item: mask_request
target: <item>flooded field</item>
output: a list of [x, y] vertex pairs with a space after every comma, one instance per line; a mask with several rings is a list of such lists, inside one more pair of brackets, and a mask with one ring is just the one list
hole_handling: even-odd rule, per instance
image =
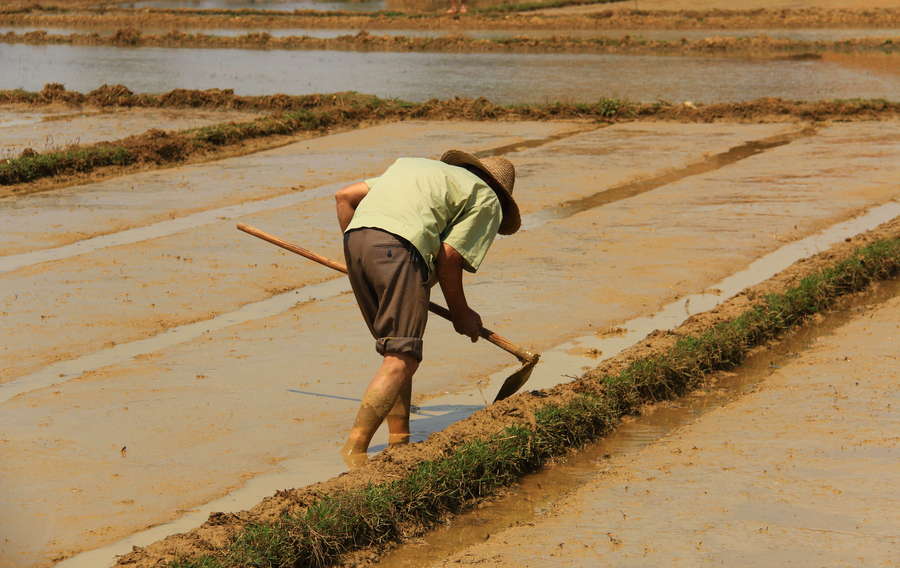
[[[772, 38], [808, 41], [832, 41], [859, 38], [900, 38], [900, 29], [889, 28], [879, 29], [748, 29], [744, 30], [724, 29], [661, 30], [643, 29], [573, 29], [569, 30], [549, 29], [516, 30], [462, 29], [445, 30], [439, 29], [384, 29], [379, 27], [368, 30], [370, 34], [415, 37], [440, 37], [448, 35], [458, 35], [479, 39], [492, 39], [516, 37], [545, 38], [563, 36], [577, 38], [624, 38], [672, 41], [683, 39], [695, 40], [714, 37], [743, 37], [766, 36]], [[245, 28], [233, 29], [192, 27], [185, 30], [194, 33], [225, 36], [238, 36], [253, 33], [266, 33], [274, 37], [304, 36], [324, 38], [358, 34], [361, 29], [293, 28]], [[0, 35], [10, 32], [25, 33], [42, 30], [52, 35], [65, 35], [84, 32], [84, 28], [72, 27], [68, 28], [29, 26], [0, 26]], [[179, 27], [165, 27], [140, 26], [140, 30], [146, 34], [164, 34]], [[121, 27], [92, 27], [89, 31], [103, 35], [114, 35]]]
[[0, 160], [18, 156], [26, 147], [38, 152], [58, 150], [74, 144], [85, 144], [122, 138], [144, 132], [151, 129], [177, 130], [200, 127], [223, 122], [252, 120], [258, 114], [235, 112], [196, 111], [171, 111], [151, 109], [133, 109], [135, 110], [74, 112], [70, 110], [51, 113], [38, 113], [0, 112]]
[[[176, 88], [232, 88], [239, 94], [281, 93], [298, 94], [349, 90], [415, 101], [456, 96], [472, 97], [485, 96], [496, 102], [593, 101], [606, 96], [639, 101], [740, 101], [769, 96], [791, 99], [888, 98], [900, 91], [900, 78], [895, 74], [878, 72], [864, 66], [817, 60], [783, 60], [740, 58], [583, 55], [413, 53], [371, 53], [324, 51], [255, 51], [220, 49], [186, 49], [0, 45], [0, 54], [6, 71], [0, 78], [0, 88], [39, 90], [48, 82], [59, 82], [74, 90], [90, 90], [103, 83], [121, 83], [138, 92], [160, 92]], [[488, 78], [473, 82], [472, 77]], [[866, 60], [862, 54], [854, 60]]]
[[123, 2], [118, 5], [122, 7], [139, 9], [148, 8], [177, 9], [210, 10], [266, 10], [279, 11], [314, 10], [374, 11], [385, 9], [386, 5], [385, 0], [346, 0], [342, 1], [316, 0], [172, 0], [143, 0], [135, 2]]
[[[201, 526], [212, 513], [249, 510], [278, 491], [335, 479], [351, 487], [359, 481], [338, 456], [364, 386], [379, 362], [345, 277], [235, 230], [236, 222], [251, 225], [334, 259], [343, 260], [332, 193], [347, 184], [379, 174], [399, 156], [435, 157], [451, 147], [510, 159], [516, 166], [522, 231], [497, 240], [477, 276], [466, 276], [466, 296], [488, 327], [542, 355], [527, 389], [572, 388], [571, 381], [620, 355], [674, 338], [667, 331], [751, 300], [746, 290], [826, 249], [855, 246], [858, 234], [877, 227], [895, 237], [900, 229], [900, 123], [895, 106], [879, 101], [822, 104], [824, 115], [801, 104], [705, 105], [776, 97], [793, 100], [896, 99], [900, 89], [899, 55], [881, 50], [717, 56], [639, 54], [368, 52], [362, 42], [336, 51], [0, 44], [0, 89], [39, 91], [50, 82], [84, 94], [104, 84], [125, 84], [132, 109], [69, 105], [77, 93], [22, 94], [0, 109], [0, 164], [19, 155], [114, 140], [155, 129], [178, 130], [259, 117], [259, 113], [204, 108], [299, 108], [287, 96], [226, 103], [214, 93], [180, 93], [163, 107], [143, 94], [182, 89], [231, 89], [240, 96], [351, 91], [426, 103], [441, 111], [423, 115], [398, 101], [365, 101], [378, 115], [245, 139], [221, 151], [204, 146], [187, 162], [167, 161], [86, 171], [11, 188], [0, 204], [0, 568], [94, 568], [111, 566], [137, 546], [130, 568], [158, 566], [159, 540]], [[524, 483], [523, 490], [398, 551], [383, 567], [465, 565], [498, 566], [797, 565], [891, 565], [897, 549], [898, 426], [896, 416], [897, 280], [776, 352], [680, 401], [662, 404], [592, 448], [558, 478], [553, 468]], [[484, 16], [469, 30], [465, 18], [367, 15], [407, 0], [142, 0], [116, 3], [119, 8], [276, 11], [277, 15], [160, 13], [123, 11], [24, 10], [6, 31], [113, 35], [134, 20], [146, 35], [180, 30], [227, 36], [262, 34], [327, 38], [357, 34], [371, 20], [373, 35], [499, 39], [514, 37], [629, 38], [668, 41], [757, 36], [810, 42], [900, 37], [893, 12], [869, 7], [859, 13], [787, 9], [782, 0], [760, 0], [771, 12], [685, 11], [653, 15], [673, 0], [650, 0], [649, 8], [621, 2], [603, 19], [583, 17], [564, 30], [531, 15]], [[480, 435], [473, 423], [516, 364], [512, 357], [484, 341], [473, 344], [433, 317], [425, 335], [425, 360], [413, 383], [412, 446], [380, 453], [388, 468], [420, 463], [456, 425]], [[481, 101], [447, 101], [457, 96], [503, 103], [595, 102], [606, 97], [649, 103], [672, 101], [671, 114], [558, 114], [560, 105], [513, 119]], [[225, 514], [217, 530], [173, 541], [190, 553], [216, 540], [236, 517]], [[272, 518], [306, 500], [287, 491], [257, 509]], [[357, 100], [329, 96], [322, 112], [346, 112]], [[606, 5], [563, 8], [554, 14], [606, 11]], [[388, 448], [383, 429], [374, 438], [371, 456]], [[349, 11], [356, 14], [284, 14], [296, 10]], [[703, 8], [731, 8], [716, 0]]]
[[[140, 174], [0, 201], [7, 224], [2, 250], [3, 367], [0, 477], [14, 516], [0, 515], [0, 531], [13, 536], [1, 559], [15, 566], [45, 566], [50, 559], [115, 543], [146, 527], [185, 517], [185, 521], [119, 544], [118, 553], [202, 521], [208, 509], [245, 508], [278, 486], [300, 486], [339, 473], [342, 467], [336, 452], [363, 381], [375, 359], [344, 279], [234, 231], [235, 221], [250, 223], [339, 259], [331, 192], [342, 184], [374, 174], [399, 155], [435, 155], [450, 145], [503, 154], [518, 164], [525, 232], [499, 241], [467, 293], [490, 325], [548, 356], [533, 378], [535, 387], [554, 384], [592, 364], [590, 336], [707, 289], [766, 254], [881, 203], [891, 208], [900, 174], [900, 123], [888, 121], [829, 125], [636, 123], [604, 127], [583, 123], [401, 123], [328, 136], [238, 158]], [[441, 321], [429, 326], [427, 359], [415, 386], [414, 441], [481, 408], [493, 387], [483, 378], [504, 373], [510, 358], [487, 344], [463, 342]], [[108, 551], [72, 559], [70, 566], [103, 566], [113, 558]], [[647, 177], [661, 180], [640, 190], [596, 195]], [[587, 295], [582, 282], [595, 282]], [[750, 144], [759, 151], [734, 150]]]
[[791, 564], [891, 566], [899, 546], [897, 496], [889, 489], [900, 481], [897, 406], [897, 370], [892, 363], [900, 346], [895, 331], [900, 309], [897, 281], [883, 288], [872, 304], [854, 307], [848, 316], [826, 319], [824, 331], [801, 335], [776, 357], [762, 357], [721, 381], [744, 392], [737, 398], [720, 388], [691, 398], [674, 407], [664, 407], [623, 427], [617, 434], [582, 453], [573, 463], [551, 468], [493, 507], [478, 511], [423, 542], [410, 544], [376, 565], [383, 568], [488, 565], [501, 567], [594, 566], [601, 562], [630, 567], [664, 564], [750, 566]]
[[[654, 468], [649, 461], [673, 446], [670, 455], [682, 454], [676, 449], [687, 433], [709, 430], [705, 422], [714, 420], [718, 427], [732, 428], [732, 422], [744, 422], [748, 411], [754, 414], [774, 413], [776, 408], [809, 409], [810, 401], [791, 398], [807, 391], [811, 372], [828, 372], [828, 356], [852, 343], [852, 359], [879, 369], [878, 348], [897, 349], [893, 344], [875, 347], [865, 340], [897, 314], [900, 281], [893, 280], [847, 302], [818, 321], [748, 359], [736, 372], [718, 373], [713, 386], [683, 399], [649, 408], [644, 414], [622, 424], [614, 434], [525, 479], [511, 492], [495, 502], [465, 514], [424, 538], [392, 551], [376, 564], [380, 568], [412, 568], [423, 565], [422, 558], [437, 558], [431, 565], [477, 564], [490, 555], [492, 565], [588, 565], [599, 548], [623, 565], [643, 565], [649, 551], [663, 561], [689, 552], [679, 550], [678, 537], [691, 542], [687, 534], [701, 532], [696, 526], [662, 523], [647, 533], [648, 516], [640, 513], [648, 508], [645, 502], [620, 518], [600, 517], [586, 519], [581, 506], [595, 502], [622, 503], [622, 496], [598, 500], [593, 494], [601, 487], [610, 492], [627, 481], [640, 481], [641, 472], [672, 474], [669, 468]], [[567, 522], [561, 517], [575, 511], [566, 530], [580, 532], [588, 523], [601, 524], [608, 534], [598, 530], [594, 538], [584, 535], [578, 544], [571, 542], [571, 533], [554, 535], [556, 540], [534, 536], [531, 559], [514, 549], [507, 538], [530, 531], [545, 531], [553, 524]], [[802, 447], [817, 444], [791, 428], [773, 435], [771, 428], [757, 427], [751, 430], [770, 446], [760, 463], [771, 464], [784, 456], [782, 448], [785, 443]], [[797, 534], [784, 524], [784, 511], [765, 510], [771, 506], [769, 488], [756, 486], [756, 494], [766, 503], [757, 510], [779, 524], [780, 534]], [[741, 397], [757, 397], [766, 389], [778, 392], [779, 404], [738, 408]], [[688, 487], [704, 474], [704, 488], [709, 480], [742, 475], [730, 468], [717, 472], [687, 472]], [[809, 532], [827, 534], [848, 518], [828, 514]], [[884, 385], [863, 387], [852, 376], [855, 399], [882, 395]], [[691, 562], [706, 565], [719, 549], [717, 545], [698, 548]], [[837, 458], [829, 469], [816, 467], [818, 475], [832, 483], [841, 479]], [[778, 547], [796, 548], [822, 546], [814, 538], [801, 544], [780, 542], [779, 537], [764, 531]], [[866, 441], [878, 445], [883, 458], [888, 458], [899, 449], [884, 439]], [[860, 425], [857, 421], [849, 428], [841, 428], [841, 442], [846, 443]], [[820, 427], [835, 427], [835, 415], [815, 417]], [[777, 565], [784, 553], [763, 552]], [[644, 493], [658, 507], [659, 494]], [[743, 559], [729, 558], [729, 565], [744, 565]], [[833, 503], [848, 513], [847, 502]], [[721, 451], [706, 444], [706, 453]], [[644, 544], [639, 561], [634, 551]], [[630, 539], [625, 544], [622, 531], [628, 531]], [[814, 368], [797, 370], [803, 362]], [[822, 565], [830, 565], [831, 550]], [[642, 489], [634, 488], [631, 495], [640, 495]], [[793, 388], [783, 388], [786, 377]], [[802, 467], [810, 464], [800, 461], [793, 464]], [[807, 501], [815, 507], [818, 498]], [[728, 485], [739, 486], [736, 478]], [[746, 563], [755, 565], [756, 557]]]

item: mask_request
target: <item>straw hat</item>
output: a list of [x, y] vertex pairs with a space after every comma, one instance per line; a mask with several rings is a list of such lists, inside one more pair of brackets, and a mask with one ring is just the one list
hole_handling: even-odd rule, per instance
[[512, 196], [515, 179], [515, 170], [513, 164], [507, 159], [500, 157], [489, 157], [482, 159], [461, 150], [449, 150], [442, 155], [440, 160], [450, 165], [459, 166], [469, 165], [483, 173], [482, 177], [496, 193], [500, 201], [503, 213], [503, 218], [498, 230], [500, 234], [507, 235], [512, 234], [519, 230], [521, 223], [520, 211]]

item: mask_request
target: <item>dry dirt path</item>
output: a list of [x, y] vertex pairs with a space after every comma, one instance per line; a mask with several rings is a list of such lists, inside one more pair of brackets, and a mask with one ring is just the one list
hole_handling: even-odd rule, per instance
[[[114, 140], [141, 133], [151, 129], [170, 130], [181, 130], [234, 121], [247, 121], [259, 117], [258, 113], [227, 111], [136, 109], [113, 111], [93, 111], [57, 113], [50, 114], [26, 113], [18, 120], [17, 113], [0, 108], [0, 159], [10, 156], [15, 158], [27, 147], [39, 152], [46, 152], [61, 149], [73, 144], [89, 144], [101, 141]], [[29, 118], [35, 119], [23, 124]]]
[[485, 541], [437, 561], [433, 566], [477, 565], [502, 567], [583, 566], [823, 566], [896, 566], [900, 544], [900, 499], [896, 490], [900, 480], [900, 392], [897, 388], [900, 348], [900, 296], [861, 311], [852, 320], [799, 353], [775, 371], [751, 393], [716, 410], [636, 453], [598, 461], [593, 479], [526, 524], [495, 533]]
[[[314, 287], [332, 274], [234, 231], [231, 219], [2, 273], [4, 366], [16, 380], [0, 387], [0, 484], [4, 489], [0, 534], [10, 535], [1, 558], [15, 566], [40, 566], [52, 558], [112, 542], [141, 528], [173, 518], [289, 462], [295, 464], [286, 482], [300, 485], [328, 475], [360, 389], [377, 360], [342, 279]], [[778, 246], [897, 196], [900, 156], [900, 122], [820, 125], [813, 133], [797, 125], [768, 125], [637, 123], [598, 129], [526, 147], [514, 123], [471, 126], [482, 149], [516, 137], [522, 148], [505, 153], [519, 165], [519, 193], [526, 220], [524, 233], [497, 242], [479, 276], [470, 279], [469, 297], [490, 325], [539, 350], [644, 313], [685, 294], [700, 291]], [[477, 379], [510, 363], [508, 356], [483, 343], [471, 346], [435, 319], [427, 332], [428, 362], [417, 377], [415, 434], [420, 438], [454, 415], [465, 415], [484, 401], [442, 409], [427, 403], [439, 393], [470, 388]], [[326, 196], [237, 217], [334, 256], [339, 252], [330, 197]], [[152, 335], [168, 325], [200, 320], [191, 333], [129, 353], [109, 346]], [[400, 144], [411, 153], [428, 154], [468, 141], [462, 127]], [[371, 146], [346, 155], [348, 160], [371, 153], [386, 161], [391, 142], [376, 137]], [[363, 177], [351, 161], [337, 164], [328, 181]], [[49, 361], [74, 357], [85, 365], [62, 378]], [[782, 145], [765, 148], [746, 143], [791, 133]], [[94, 215], [87, 206], [67, 217], [75, 226]], [[585, 125], [547, 124], [544, 137]], [[291, 162], [286, 158], [269, 172], [284, 176]], [[655, 185], [626, 183], [656, 175]], [[25, 201], [39, 215], [39, 202]], [[318, 299], [297, 304], [309, 293]], [[352, 136], [343, 148], [355, 148]]]

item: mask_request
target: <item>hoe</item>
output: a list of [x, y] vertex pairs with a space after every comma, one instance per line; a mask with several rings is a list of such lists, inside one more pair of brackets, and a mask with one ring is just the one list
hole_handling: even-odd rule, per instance
[[[513, 355], [522, 363], [522, 367], [509, 376], [504, 382], [493, 402], [502, 400], [516, 393], [529, 379], [535, 366], [539, 360], [540, 355], [524, 349], [514, 344], [492, 331], [482, 327], [479, 335], [486, 340]], [[237, 224], [238, 229], [328, 267], [346, 274], [347, 270], [344, 265], [303, 248], [280, 239], [251, 226], [243, 224]], [[429, 310], [445, 319], [451, 320], [450, 311], [446, 308], [430, 301]]]

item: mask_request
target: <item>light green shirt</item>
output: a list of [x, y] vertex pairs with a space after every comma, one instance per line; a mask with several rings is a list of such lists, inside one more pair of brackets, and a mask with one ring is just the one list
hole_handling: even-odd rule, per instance
[[502, 219], [501, 205], [494, 191], [481, 179], [464, 168], [449, 165], [439, 161], [420, 158], [399, 158], [381, 176], [365, 180], [370, 190], [359, 204], [346, 231], [358, 228], [378, 228], [403, 238], [415, 246], [428, 266], [429, 272], [433, 273], [437, 254], [442, 242], [449, 244], [464, 258], [469, 272], [476, 272], [496, 236]]

